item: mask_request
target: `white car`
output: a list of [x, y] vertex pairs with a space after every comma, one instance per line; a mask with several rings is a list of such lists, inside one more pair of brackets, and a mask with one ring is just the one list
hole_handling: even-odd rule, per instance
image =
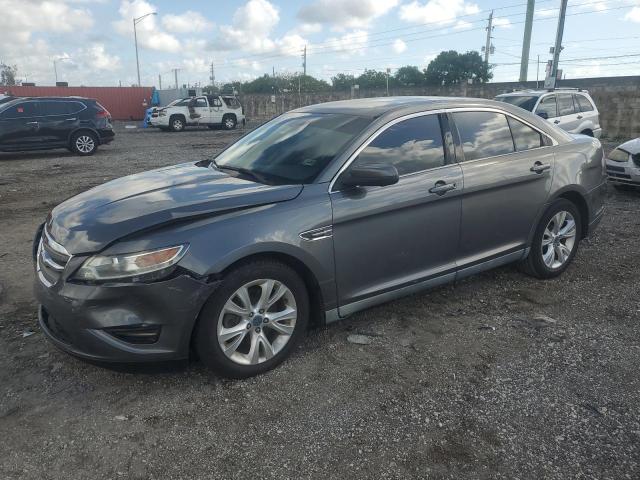
[[231, 95], [204, 95], [176, 100], [165, 107], [155, 109], [152, 113], [149, 122], [150, 126], [176, 132], [181, 131], [188, 126], [207, 126], [211, 128], [221, 126], [228, 130], [234, 129], [239, 124], [245, 124], [246, 120], [242, 106], [236, 97]]
[[600, 138], [602, 131], [599, 120], [599, 113], [595, 104], [588, 91], [579, 89], [560, 88], [553, 90], [528, 90], [509, 93], [496, 96], [495, 100], [501, 101], [521, 107], [538, 115], [570, 133], [588, 135], [596, 138]]
[[606, 160], [606, 170], [609, 182], [617, 188], [628, 186], [633, 186], [640, 187], [640, 138], [628, 141], [620, 145], [608, 154]]

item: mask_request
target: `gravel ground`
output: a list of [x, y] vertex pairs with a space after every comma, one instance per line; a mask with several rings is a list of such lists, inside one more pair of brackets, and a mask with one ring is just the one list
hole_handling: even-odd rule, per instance
[[[639, 273], [634, 261], [640, 240], [639, 193], [610, 191], [607, 216], [594, 236], [582, 244], [574, 263], [561, 278], [542, 282], [525, 276], [509, 266], [366, 311], [327, 328], [312, 330], [291, 359], [271, 373], [241, 382], [219, 379], [197, 363], [112, 371], [76, 360], [54, 349], [39, 332], [31, 289], [33, 275], [30, 256], [33, 232], [53, 206], [70, 196], [115, 177], [183, 161], [205, 159], [240, 134], [196, 129], [177, 134], [119, 128], [117, 140], [88, 159], [75, 157], [63, 151], [0, 155], [0, 439], [0, 479], [63, 479], [372, 478], [640, 479], [640, 332]], [[350, 334], [367, 334], [373, 342], [363, 346], [346, 341]]]

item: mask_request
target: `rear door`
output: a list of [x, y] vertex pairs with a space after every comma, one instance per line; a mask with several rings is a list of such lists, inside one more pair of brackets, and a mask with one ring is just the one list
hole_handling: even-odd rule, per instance
[[25, 101], [11, 106], [4, 110], [0, 116], [0, 145], [6, 149], [22, 149], [35, 148], [42, 145], [42, 140], [38, 121], [39, 109], [38, 101]]
[[40, 115], [38, 119], [42, 139], [48, 143], [62, 145], [67, 145], [71, 132], [80, 126], [79, 112], [86, 107], [82, 104], [78, 102], [45, 100], [40, 102]]
[[371, 297], [442, 276], [454, 276], [460, 220], [460, 193], [462, 189], [461, 167], [453, 161], [453, 146], [450, 133], [445, 130], [445, 138], [451, 140], [443, 143], [442, 123], [447, 121], [437, 114], [428, 114], [393, 122], [362, 147], [350, 167], [370, 163], [389, 163], [397, 167], [400, 177], [398, 184], [381, 187], [340, 188], [338, 179], [330, 195], [333, 211], [333, 234], [337, 284], [341, 316], [350, 313], [348, 305]]
[[592, 130], [600, 128], [599, 121], [599, 116], [597, 111], [591, 101], [583, 94], [574, 94], [574, 103], [579, 112], [577, 113], [577, 117], [585, 127]]
[[216, 97], [211, 97], [211, 106], [210, 111], [211, 119], [211, 123], [218, 124], [222, 123], [222, 118], [224, 113], [223, 108], [223, 102], [219, 96], [214, 96]]
[[556, 94], [558, 109], [558, 116], [556, 124], [566, 131], [574, 133], [579, 133], [578, 128], [580, 124], [580, 119], [577, 118], [579, 113], [573, 101], [573, 94], [569, 93], [558, 93]]
[[526, 247], [531, 229], [548, 196], [551, 184], [554, 161], [553, 150], [546, 147], [552, 141], [540, 132], [520, 120], [496, 111], [461, 111], [452, 113], [464, 155], [462, 166], [464, 181], [461, 216], [461, 228], [458, 267], [466, 268], [490, 259], [517, 253]]

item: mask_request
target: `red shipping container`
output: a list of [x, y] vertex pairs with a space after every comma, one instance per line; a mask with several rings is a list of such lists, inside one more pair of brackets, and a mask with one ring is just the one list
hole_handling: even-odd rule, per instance
[[73, 87], [8, 86], [0, 88], [0, 93], [23, 97], [35, 97], [54, 96], [58, 97], [77, 96], [95, 99], [110, 112], [114, 120], [140, 120], [144, 118], [146, 109], [150, 106], [151, 97], [153, 92], [153, 87]]

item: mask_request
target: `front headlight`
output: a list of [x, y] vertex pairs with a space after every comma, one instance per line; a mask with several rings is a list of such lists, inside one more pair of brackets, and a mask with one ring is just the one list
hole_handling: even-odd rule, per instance
[[131, 254], [107, 256], [99, 255], [91, 257], [78, 269], [73, 278], [84, 281], [98, 281], [126, 279], [130, 281], [143, 280], [142, 275], [147, 280], [159, 278], [169, 273], [169, 271], [186, 253], [188, 246], [187, 244]]

